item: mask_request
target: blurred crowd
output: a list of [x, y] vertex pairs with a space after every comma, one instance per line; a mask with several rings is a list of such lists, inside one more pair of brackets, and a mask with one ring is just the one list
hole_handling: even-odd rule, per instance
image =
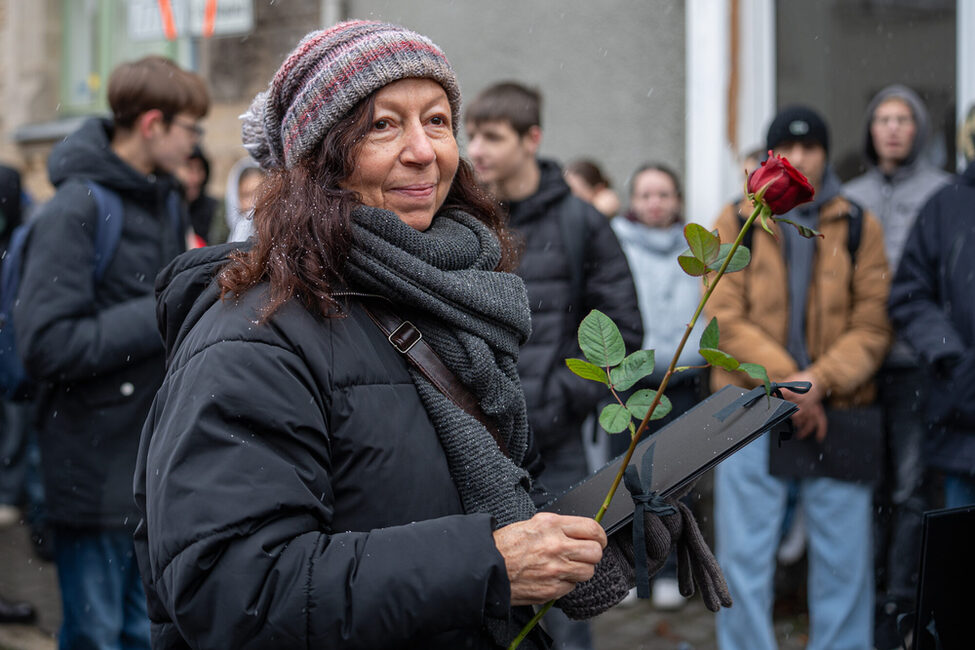
[[[797, 406], [794, 440], [781, 443], [767, 434], [717, 467], [712, 490], [702, 485], [684, 499], [702, 521], [713, 518], [716, 555], [735, 605], [717, 614], [717, 642], [721, 649], [775, 649], [772, 619], [775, 602], [805, 588], [812, 648], [902, 648], [916, 602], [922, 515], [926, 510], [975, 504], [975, 303], [971, 290], [975, 271], [965, 245], [975, 243], [975, 108], [958, 133], [969, 166], [956, 176], [929, 163], [930, 122], [922, 96], [897, 84], [879, 91], [863, 117], [863, 174], [841, 180], [830, 163], [830, 119], [808, 106], [782, 106], [768, 126], [765, 147], [741, 157], [748, 174], [774, 155], [786, 158], [815, 187], [815, 198], [781, 217], [823, 234], [809, 241], [783, 221], [748, 235], [751, 264], [719, 283], [667, 389], [674, 410], [651, 429], [658, 430], [728, 383], [754, 389], [756, 379], [709, 367], [693, 343], [712, 315], [720, 322], [722, 348], [741, 362], [762, 364], [773, 382], [810, 381], [808, 393], [783, 392]], [[34, 382], [5, 392], [0, 417], [0, 525], [28, 524], [38, 557], [57, 564], [63, 607], [60, 647], [149, 647], [149, 617], [131, 536], [141, 516], [131, 498], [139, 436], [166, 367], [154, 298], [155, 275], [184, 250], [249, 239], [266, 172], [255, 158], [243, 155], [230, 171], [223, 200], [209, 195], [210, 169], [201, 122], [210, 100], [203, 79], [157, 56], [119, 66], [107, 87], [113, 117], [92, 119], [53, 149], [48, 165], [57, 194], [39, 205], [21, 189], [18, 170], [0, 166], [0, 246], [24, 246], [10, 317], [17, 324], [15, 352]], [[478, 185], [491, 196], [522, 245], [516, 270], [527, 286], [533, 330], [518, 363], [529, 422], [545, 468], [540, 477], [551, 491], [565, 490], [629, 446], [625, 434], [606, 437], [593, 424], [609, 393], [570, 374], [562, 360], [575, 356], [578, 321], [593, 308], [612, 316], [630, 349], [655, 349], [658, 369], [633, 389], [656, 388], [702, 294], [702, 281], [682, 273], [676, 259], [688, 246], [682, 231], [689, 220], [704, 222], [729, 243], [753, 209], [747, 197], [731, 195], [721, 215], [685, 215], [680, 172], [650, 151], [625, 182], [616, 185], [601, 172], [598, 152], [564, 165], [538, 155], [544, 141], [539, 91], [512, 80], [488, 87], [462, 108], [467, 150]], [[545, 626], [559, 648], [592, 648], [588, 623], [551, 611]], [[678, 609], [685, 603], [673, 556], [653, 580], [652, 601], [659, 608]], [[0, 623], [32, 621], [34, 608], [0, 593]], [[98, 222], [112, 216], [97, 190], [120, 198], [125, 221], [114, 237]], [[809, 576], [785, 586], [775, 577], [800, 562]], [[26, 245], [14, 233], [28, 225]], [[87, 271], [103, 257], [108, 268]], [[10, 293], [5, 261], [3, 293]]]

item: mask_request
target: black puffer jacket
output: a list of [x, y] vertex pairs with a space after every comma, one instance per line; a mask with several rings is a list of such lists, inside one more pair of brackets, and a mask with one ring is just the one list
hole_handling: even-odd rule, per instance
[[[41, 208], [31, 235], [15, 312], [18, 349], [30, 374], [43, 382], [39, 411], [39, 437], [50, 520], [59, 525], [107, 528], [134, 528], [138, 518], [130, 490], [141, 428], [164, 373], [164, 353], [154, 316], [153, 284], [156, 274], [186, 246], [169, 217], [166, 198], [175, 186], [172, 177], [142, 175], [110, 151], [110, 122], [92, 119], [52, 150], [48, 163], [50, 178], [58, 192]], [[83, 180], [88, 178], [116, 192], [123, 199], [123, 228], [119, 244], [100, 284], [94, 282], [94, 223], [99, 211]]]
[[975, 163], [971, 163], [962, 176], [936, 193], [921, 211], [908, 239], [891, 291], [890, 302], [891, 317], [900, 334], [916, 349], [932, 373], [925, 406], [925, 415], [931, 429], [926, 447], [926, 459], [929, 464], [942, 470], [975, 475], [975, 295], [972, 288], [975, 275], [975, 257], [970, 253], [975, 244]]
[[[611, 317], [620, 328], [629, 352], [639, 349], [644, 334], [633, 280], [623, 252], [607, 219], [594, 208], [572, 196], [559, 167], [553, 162], [540, 159], [541, 177], [539, 190], [528, 199], [510, 204], [510, 224], [524, 240], [524, 252], [517, 273], [525, 281], [532, 315], [532, 336], [521, 351], [518, 368], [526, 398], [529, 419], [543, 458], [547, 449], [558, 447], [569, 437], [578, 437], [582, 419], [607, 395], [605, 386], [574, 376], [563, 361], [570, 357], [582, 357], [577, 338], [578, 325], [590, 310], [597, 309]], [[585, 215], [586, 232], [582, 233], [584, 257], [582, 305], [573, 305], [571, 262], [563, 233], [560, 212], [575, 209]]]
[[[257, 322], [267, 286], [252, 289], [238, 301], [218, 301], [215, 284], [204, 290], [227, 245], [188, 252], [160, 276], [160, 325], [171, 354], [168, 373], [146, 422], [135, 481], [136, 500], [146, 519], [136, 532], [136, 550], [148, 598], [154, 648], [495, 648], [481, 632], [483, 616], [508, 617], [510, 592], [504, 561], [494, 545], [489, 514], [465, 515], [438, 439], [402, 358], [355, 301], [346, 304], [347, 317], [326, 319], [313, 315], [294, 300], [281, 308], [266, 325]], [[516, 608], [511, 626], [518, 626], [532, 616], [529, 608]]]

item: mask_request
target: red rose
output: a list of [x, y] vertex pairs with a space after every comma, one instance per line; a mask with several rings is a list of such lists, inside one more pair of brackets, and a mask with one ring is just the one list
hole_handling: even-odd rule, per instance
[[788, 212], [798, 205], [809, 201], [813, 198], [814, 190], [804, 175], [797, 170], [782, 156], [775, 156], [769, 150], [769, 158], [757, 169], [750, 175], [747, 185], [748, 192], [754, 195], [767, 186], [761, 201], [771, 209], [773, 214], [780, 215]]

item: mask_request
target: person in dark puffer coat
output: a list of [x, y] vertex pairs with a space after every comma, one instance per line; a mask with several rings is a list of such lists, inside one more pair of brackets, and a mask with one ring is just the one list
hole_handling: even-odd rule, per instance
[[975, 113], [973, 106], [962, 132], [968, 165], [962, 175], [936, 193], [922, 209], [905, 245], [903, 257], [891, 290], [890, 313], [896, 329], [917, 351], [925, 366], [929, 383], [923, 412], [928, 429], [925, 444], [925, 462], [945, 475], [945, 506], [952, 507], [975, 503], [975, 390], [975, 305], [971, 285], [975, 277], [975, 260], [967, 252], [975, 243]]
[[[557, 163], [536, 157], [542, 138], [540, 92], [515, 82], [500, 82], [482, 91], [468, 106], [465, 115], [469, 152], [479, 181], [508, 210], [508, 225], [523, 239], [524, 251], [516, 272], [526, 283], [532, 315], [532, 336], [522, 350], [518, 368], [524, 387], [529, 417], [545, 467], [541, 480], [551, 489], [559, 493], [585, 477], [589, 471], [582, 438], [582, 423], [607, 396], [605, 386], [576, 377], [565, 365], [565, 358], [580, 357], [577, 330], [582, 320], [593, 308], [602, 311], [618, 325], [629, 352], [639, 349], [644, 334], [634, 283], [623, 251], [607, 219], [591, 205], [573, 195]], [[568, 621], [555, 610], [544, 619], [559, 647], [574, 650], [590, 650], [593, 644], [587, 623]]]
[[[29, 374], [41, 384], [38, 400], [38, 436], [48, 516], [53, 528], [63, 615], [59, 639], [60, 647], [149, 647], [149, 630], [142, 587], [133, 550], [132, 533], [140, 517], [130, 494], [139, 434], [165, 370], [163, 346], [154, 322], [153, 280], [158, 272], [185, 248], [185, 215], [171, 210], [176, 184], [172, 172], [186, 161], [199, 137], [198, 121], [208, 112], [209, 98], [202, 79], [161, 57], [153, 56], [117, 66], [108, 83], [108, 96], [114, 118], [89, 120], [54, 148], [48, 160], [49, 177], [58, 191], [40, 210], [31, 232], [14, 314], [18, 350]], [[96, 219], [122, 218], [121, 235], [102, 279], [94, 281]], [[123, 215], [101, 215], [87, 183], [91, 181], [115, 193], [121, 201]]]
[[[633, 582], [631, 530], [610, 542], [599, 525], [590, 518], [536, 513], [535, 458], [517, 368], [518, 349], [531, 330], [525, 286], [510, 269], [513, 248], [491, 201], [477, 189], [469, 163], [460, 160], [455, 135], [460, 98], [456, 79], [443, 53], [429, 39], [398, 26], [370, 21], [349, 21], [305, 36], [243, 117], [244, 145], [268, 174], [261, 187], [247, 249], [228, 254], [229, 245], [198, 249], [178, 258], [159, 278], [158, 316], [168, 351], [168, 370], [143, 430], [134, 489], [143, 520], [136, 532], [136, 551], [146, 590], [155, 648], [506, 648], [539, 604], [554, 598], [569, 615], [590, 618], [621, 600]], [[649, 519], [648, 553], [652, 564], [684, 535], [683, 513]], [[400, 351], [410, 347], [439, 359], [456, 380], [432, 381]], [[423, 339], [409, 344], [379, 328], [387, 311], [394, 333], [418, 329]], [[550, 647], [545, 632], [536, 627], [520, 645], [526, 650]], [[452, 400], [443, 386], [464, 386], [475, 406]]]

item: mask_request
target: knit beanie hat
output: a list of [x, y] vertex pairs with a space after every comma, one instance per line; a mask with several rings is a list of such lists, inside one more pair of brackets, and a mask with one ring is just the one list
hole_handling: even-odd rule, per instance
[[266, 91], [258, 94], [247, 111], [241, 116], [243, 145], [264, 169], [294, 166], [315, 149], [330, 129], [364, 99], [380, 88], [401, 79], [422, 78], [434, 80], [444, 88], [450, 104], [455, 135], [459, 124], [460, 92], [455, 75], [442, 50], [424, 36], [399, 26], [382, 22], [353, 20], [337, 24], [325, 30], [314, 31], [305, 36], [280, 67]]
[[766, 148], [770, 150], [786, 142], [811, 142], [822, 146], [828, 155], [829, 149], [829, 137], [826, 124], [820, 115], [808, 107], [800, 106], [790, 106], [781, 110], [775, 117], [769, 127], [767, 134]]

